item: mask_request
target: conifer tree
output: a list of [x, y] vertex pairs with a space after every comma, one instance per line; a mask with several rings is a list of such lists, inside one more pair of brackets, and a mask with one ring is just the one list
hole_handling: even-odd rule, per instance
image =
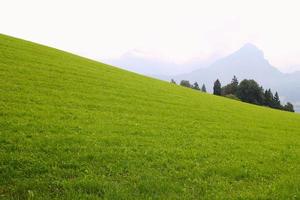
[[239, 84], [237, 77], [236, 78], [235, 74], [231, 82], [231, 92], [234, 96], [235, 95]]
[[279, 92], [276, 92], [273, 99], [273, 104], [274, 108], [280, 109], [281, 108], [281, 104], [280, 99], [278, 93]]
[[227, 84], [226, 86], [222, 87], [222, 95], [226, 96], [227, 95], [236, 95], [236, 94], [238, 87], [239, 83], [236, 76], [234, 76], [231, 82], [232, 83]]
[[221, 96], [221, 84], [218, 78], [214, 83], [213, 92], [214, 95], [218, 95]]
[[206, 92], [206, 87], [204, 83], [201, 88], [201, 91], [206, 93], [207, 91]]
[[271, 90], [272, 89], [267, 89], [269, 90], [265, 90], [264, 97], [264, 104], [265, 106], [274, 107], [273, 104], [273, 97], [274, 99], [273, 94]]

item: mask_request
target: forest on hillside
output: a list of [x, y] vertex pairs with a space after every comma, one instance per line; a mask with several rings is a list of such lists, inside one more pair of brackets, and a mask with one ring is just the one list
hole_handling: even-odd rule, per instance
[[[281, 101], [277, 90], [274, 95], [271, 89], [265, 89], [254, 80], [252, 79], [244, 79], [240, 83], [235, 75], [229, 84], [223, 86], [218, 78], [214, 83], [213, 90], [214, 95], [222, 96], [236, 100], [238, 100], [256, 105], [265, 106], [276, 109], [283, 110], [291, 112], [295, 112], [293, 104], [289, 102], [283, 105]], [[187, 80], [181, 80], [179, 85], [197, 90], [204, 92], [207, 92], [205, 84], [204, 83], [200, 89], [200, 85], [196, 82], [192, 84]], [[171, 83], [176, 84], [175, 80], [171, 78]]]

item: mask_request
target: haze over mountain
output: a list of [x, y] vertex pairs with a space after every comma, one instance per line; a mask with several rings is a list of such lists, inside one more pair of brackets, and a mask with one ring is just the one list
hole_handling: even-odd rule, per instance
[[[168, 81], [173, 78], [178, 82], [181, 80], [189, 80], [191, 83], [197, 81], [200, 85], [204, 83], [206, 86], [209, 92], [212, 92], [213, 83], [218, 77], [223, 85], [229, 83], [235, 74], [239, 80], [246, 79], [254, 79], [266, 89], [271, 88], [273, 92], [278, 91], [282, 101], [285, 102], [289, 101], [293, 103], [297, 111], [300, 111], [300, 72], [288, 73], [284, 73], [280, 71], [275, 67], [271, 65], [269, 61], [265, 58], [262, 50], [261, 50], [251, 43], [247, 43], [238, 50], [227, 56], [221, 58], [219, 54], [217, 54], [205, 60], [196, 60], [182, 64], [178, 64], [167, 61], [160, 60], [152, 57], [148, 57], [144, 54], [137, 51], [132, 51], [125, 54], [119, 59], [106, 61], [109, 63], [116, 65], [135, 72]], [[190, 70], [192, 72], [185, 73]]]
[[167, 79], [171, 76], [173, 76], [185, 73], [190, 72], [197, 69], [209, 66], [211, 64], [217, 59], [222, 56], [217, 53], [213, 54], [206, 58], [196, 58], [189, 60], [185, 62], [177, 63], [167, 59], [156, 56], [148, 52], [143, 51], [135, 49], [124, 54], [120, 57], [116, 59], [104, 59], [105, 62], [115, 66], [119, 66], [124, 69], [145, 75], [152, 76], [162, 79]]
[[217, 78], [220, 80], [223, 85], [229, 83], [235, 74], [239, 80], [246, 79], [254, 79], [265, 88], [271, 88], [274, 92], [278, 91], [281, 97], [284, 102], [291, 101], [299, 112], [300, 106], [300, 72], [290, 73], [291, 74], [281, 72], [269, 63], [270, 62], [264, 58], [264, 53], [253, 44], [248, 43], [241, 48], [237, 51], [227, 56], [216, 61], [208, 67], [197, 70], [190, 73], [180, 75], [173, 77], [177, 81], [183, 80], [188, 80], [192, 82], [196, 81], [200, 84], [204, 83], [207, 87], [210, 92], [212, 91], [213, 83]]

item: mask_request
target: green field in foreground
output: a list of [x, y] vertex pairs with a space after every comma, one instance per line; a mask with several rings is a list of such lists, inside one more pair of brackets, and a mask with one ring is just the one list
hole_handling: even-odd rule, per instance
[[187, 199], [300, 199], [300, 115], [261, 107], [203, 93], [197, 91], [139, 75], [51, 48], [6, 36], [0, 34], [0, 199]]

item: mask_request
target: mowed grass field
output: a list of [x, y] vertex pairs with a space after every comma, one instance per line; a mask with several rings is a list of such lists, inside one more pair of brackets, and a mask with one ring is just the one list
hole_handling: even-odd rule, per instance
[[252, 105], [203, 93], [139, 75], [51, 48], [3, 35], [0, 36], [0, 199], [192, 199], [300, 199], [300, 115]]

